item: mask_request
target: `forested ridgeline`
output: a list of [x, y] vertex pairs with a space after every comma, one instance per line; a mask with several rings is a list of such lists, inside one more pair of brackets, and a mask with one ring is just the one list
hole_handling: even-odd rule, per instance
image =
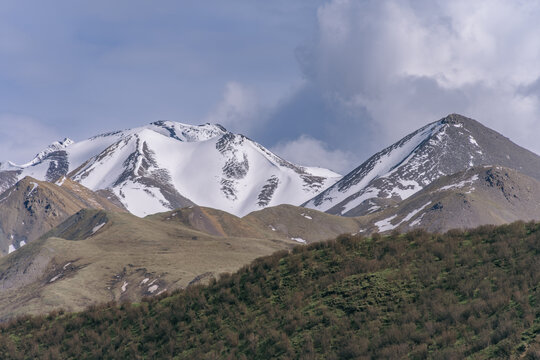
[[519, 222], [501, 227], [485, 226], [469, 231], [451, 231], [441, 236], [419, 231], [382, 237], [342, 236], [335, 240], [297, 247], [291, 252], [282, 251], [255, 261], [234, 274], [225, 274], [207, 286], [193, 286], [175, 293], [147, 299], [139, 303], [103, 304], [75, 314], [59, 311], [46, 316], [17, 318], [0, 327], [0, 358], [5, 359], [139, 359], [175, 358], [180, 359], [323, 359], [402, 358], [418, 359], [497, 358], [522, 357], [528, 359], [540, 358], [540, 348], [537, 336], [540, 332], [540, 228], [539, 224]]

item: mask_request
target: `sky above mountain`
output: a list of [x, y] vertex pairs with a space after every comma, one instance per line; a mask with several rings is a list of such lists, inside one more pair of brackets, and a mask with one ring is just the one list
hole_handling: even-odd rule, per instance
[[469, 116], [502, 133], [519, 144], [540, 153], [540, 78], [540, 1], [493, 0], [489, 1], [373, 0], [182, 1], [98, 0], [89, 2], [65, 0], [51, 2], [6, 0], [0, 3], [0, 160], [27, 161], [46, 144], [67, 136], [77, 141], [101, 132], [138, 126], [161, 119], [196, 124], [207, 122], [220, 123], [232, 131], [241, 132], [292, 161], [307, 165], [321, 165], [344, 173], [384, 147], [421, 126], [453, 112]]

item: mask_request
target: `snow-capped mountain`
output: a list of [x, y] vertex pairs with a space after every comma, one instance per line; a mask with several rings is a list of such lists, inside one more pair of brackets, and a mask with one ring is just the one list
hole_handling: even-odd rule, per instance
[[95, 191], [101, 190], [116, 198], [132, 213], [139, 216], [165, 211], [194, 204], [221, 209], [240, 216], [261, 208], [285, 203], [299, 205], [340, 179], [340, 175], [326, 169], [297, 166], [282, 159], [247, 137], [229, 132], [221, 126], [208, 124], [197, 126], [167, 121], [159, 121], [143, 127], [103, 134], [75, 143], [68, 139], [54, 143], [25, 165], [8, 164], [0, 165], [0, 190], [6, 189], [19, 179], [28, 176], [41, 180], [61, 182], [62, 177], [67, 177]]
[[408, 135], [396, 143], [374, 155], [361, 165], [332, 186], [304, 204], [304, 206], [333, 214], [356, 216], [372, 213], [394, 205], [414, 194], [442, 176], [456, 173], [477, 165], [499, 165], [514, 169], [534, 178], [540, 179], [540, 157], [533, 153], [515, 144], [500, 134], [482, 125], [476, 121], [456, 114], [452, 114], [438, 121], [431, 123]]

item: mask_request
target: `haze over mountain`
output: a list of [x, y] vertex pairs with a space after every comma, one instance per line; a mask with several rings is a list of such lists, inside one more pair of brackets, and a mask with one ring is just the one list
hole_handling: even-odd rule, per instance
[[262, 208], [286, 203], [298, 205], [308, 200], [339, 179], [340, 175], [326, 169], [297, 166], [277, 156], [247, 137], [229, 132], [221, 126], [208, 124], [197, 126], [161, 121], [142, 127], [99, 135], [78, 143], [67, 139], [53, 144], [41, 152], [29, 163], [21, 165], [6, 162], [0, 166], [0, 189], [6, 189], [18, 179], [28, 176], [45, 181], [54, 181], [67, 177], [95, 191], [104, 190], [112, 194], [133, 214], [141, 216], [196, 204], [224, 210], [237, 215], [243, 215]]

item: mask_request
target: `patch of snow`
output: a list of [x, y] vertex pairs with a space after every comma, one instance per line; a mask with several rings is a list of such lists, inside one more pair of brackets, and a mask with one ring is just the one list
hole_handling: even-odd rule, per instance
[[381, 207], [377, 205], [373, 205], [375, 206], [371, 206], [368, 210], [368, 213], [372, 213], [376, 211], [381, 208]]
[[55, 276], [49, 281], [51, 283], [55, 281], [59, 278], [62, 277], [62, 274], [59, 274]]
[[27, 195], [27, 197], [31, 196], [32, 194], [39, 185], [37, 183], [33, 182], [31, 182], [32, 186], [33, 186], [32, 188]]
[[276, 229], [271, 225], [269, 225], [269, 227], [272, 231], [276, 231]]
[[126, 282], [125, 280], [121, 288], [122, 293], [123, 292], [125, 292], [128, 284], [127, 280]]
[[412, 180], [404, 180], [400, 179], [399, 182], [401, 186], [394, 187], [390, 192], [390, 193], [387, 197], [389, 198], [393, 196], [399, 196], [403, 201], [417, 192], [423, 188], [416, 181]]
[[146, 284], [149, 280], [149, 278], [146, 278], [142, 280], [140, 284], [141, 285], [142, 285]]
[[0, 203], [5, 201], [5, 200], [9, 198], [12, 193], [12, 191], [10, 191], [8, 195], [1, 199], [0, 198]]
[[414, 210], [401, 220], [400, 224], [404, 222], [406, 222], [410, 220], [417, 214], [429, 205], [431, 204], [431, 201], [428, 201], [427, 203], [419, 208]]
[[153, 293], [157, 290], [159, 286], [157, 285], [152, 285], [148, 287], [148, 291], [151, 293]]
[[92, 234], [94, 234], [102, 228], [106, 223], [102, 223], [97, 225], [92, 229]]
[[451, 189], [456, 189], [461, 188], [469, 184], [471, 184], [478, 180], [478, 175], [476, 174], [469, 179], [468, 180], [464, 180], [456, 184], [453, 184], [441, 187], [439, 190], [439, 191], [443, 191]]
[[469, 135], [469, 139], [470, 143], [476, 146], [477, 147], [479, 147], [478, 143], [476, 141], [472, 135]]
[[303, 239], [298, 237], [292, 237], [291, 240], [293, 240], [297, 242], [305, 244], [307, 243], [306, 240]]
[[26, 243], [24, 240], [23, 240], [22, 240], [19, 245], [19, 248], [27, 244]]
[[379, 221], [374, 223], [374, 225], [378, 227], [379, 230], [378, 231], [382, 232], [390, 230], [392, 230], [398, 226], [399, 225], [392, 225], [390, 221], [397, 217], [397, 215], [394, 215], [390, 217]]
[[424, 213], [419, 216], [419, 217], [409, 224], [410, 227], [416, 226], [416, 225], [420, 224], [421, 221], [425, 214], [426, 213]]
[[379, 193], [379, 190], [375, 188], [367, 188], [361, 195], [350, 201], [346, 204], [341, 212], [342, 215], [359, 205], [365, 200], [377, 197]]
[[8, 248], [8, 254], [9, 254], [15, 251], [16, 249], [13, 244], [10, 244]]
[[60, 180], [56, 182], [56, 185], [61, 186], [63, 185], [66, 179], [66, 178], [64, 175]]
[[69, 262], [67, 263], [63, 266], [63, 268], [65, 271], [66, 269], [71, 263], [72, 262]]
[[313, 218], [311, 216], [307, 215], [304, 213], [302, 213], [301, 216], [305, 217], [307, 219], [312, 220]]
[[113, 189], [114, 193], [116, 194], [128, 211], [137, 216], [141, 217], [160, 212], [165, 212], [171, 210], [172, 206], [168, 202], [161, 192], [159, 188], [147, 186], [130, 180], [125, 182]]

